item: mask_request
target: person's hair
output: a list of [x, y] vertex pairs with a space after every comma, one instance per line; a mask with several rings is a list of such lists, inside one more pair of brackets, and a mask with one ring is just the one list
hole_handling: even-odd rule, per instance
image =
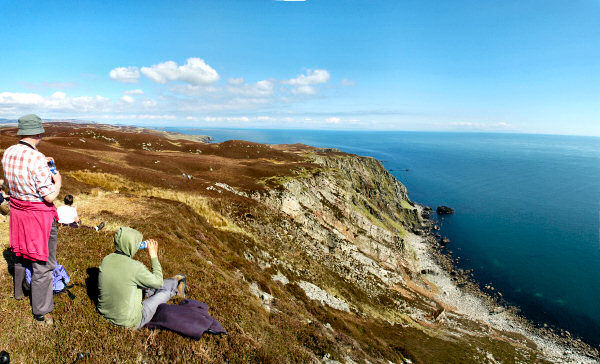
[[72, 195], [68, 194], [69, 195], [66, 195], [64, 199], [64, 203], [67, 205], [72, 205], [74, 199]]

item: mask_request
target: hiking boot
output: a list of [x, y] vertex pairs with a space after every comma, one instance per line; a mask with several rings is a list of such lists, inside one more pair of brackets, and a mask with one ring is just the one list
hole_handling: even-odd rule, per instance
[[96, 226], [95, 230], [98, 231], [102, 229], [105, 225], [105, 224], [106, 223], [102, 222], [97, 226]]
[[34, 321], [34, 322], [48, 326], [52, 326], [54, 323], [53, 317], [48, 313], [49, 314], [41, 315], [33, 315]]
[[183, 298], [187, 297], [186, 296], [185, 291], [187, 287], [186, 276], [183, 274], [179, 274], [175, 276], [172, 278], [178, 280], [177, 291], [177, 295]]

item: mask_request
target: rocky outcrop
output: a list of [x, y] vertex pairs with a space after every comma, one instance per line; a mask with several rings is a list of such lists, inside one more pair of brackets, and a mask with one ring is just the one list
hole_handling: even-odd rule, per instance
[[436, 210], [437, 214], [440, 215], [449, 214], [453, 214], [455, 210], [447, 206], [438, 206]]
[[[277, 235], [293, 236], [293, 242], [284, 249], [296, 249], [306, 254], [312, 262], [318, 262], [333, 274], [329, 277], [313, 277], [308, 269], [298, 269], [286, 263], [284, 258], [271, 260], [278, 268], [289, 269], [296, 280], [286, 278], [279, 272], [272, 278], [300, 287], [309, 298], [341, 311], [349, 311], [379, 319], [383, 318], [392, 325], [408, 325], [430, 336], [471, 347], [475, 345], [480, 353], [493, 357], [488, 350], [496, 345], [507, 345], [522, 351], [524, 347], [522, 342], [514, 340], [515, 335], [531, 335], [525, 341], [531, 345], [535, 342], [541, 345], [528, 353], [529, 348], [520, 354], [522, 359], [543, 353], [553, 355], [564, 350], [553, 345], [545, 346], [545, 341], [530, 333], [526, 326], [518, 326], [508, 311], [500, 310], [474, 295], [460, 289], [456, 282], [469, 276], [447, 264], [443, 270], [431, 253], [434, 246], [444, 246], [451, 241], [438, 235], [439, 241], [435, 243], [433, 223], [427, 219], [432, 209], [417, 205], [408, 198], [406, 188], [397, 180], [375, 159], [341, 154], [318, 154], [311, 160], [321, 168], [309, 177], [286, 179], [279, 188], [252, 192], [246, 195], [272, 210], [281, 212], [291, 223], [281, 223], [282, 229]], [[477, 344], [479, 335], [494, 331], [495, 338], [488, 344]], [[437, 208], [438, 215], [455, 211], [445, 205]], [[353, 288], [340, 288], [340, 281]], [[386, 305], [374, 304], [381, 301], [383, 296]], [[362, 293], [349, 294], [354, 288]], [[336, 282], [332, 276], [340, 277]]]

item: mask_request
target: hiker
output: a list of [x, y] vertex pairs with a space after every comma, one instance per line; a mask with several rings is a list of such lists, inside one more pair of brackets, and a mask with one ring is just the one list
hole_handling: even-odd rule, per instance
[[63, 179], [57, 170], [54, 175], [47, 164], [54, 159], [43, 155], [37, 148], [41, 142], [44, 131], [40, 117], [32, 114], [19, 117], [17, 134], [20, 138], [19, 142], [5, 150], [2, 160], [5, 181], [10, 191], [10, 207], [11, 215], [9, 228], [10, 244], [12, 250], [17, 257], [14, 267], [14, 299], [20, 299], [24, 297], [22, 285], [25, 274], [25, 266], [31, 265], [32, 270], [31, 293], [31, 303], [34, 321], [50, 325], [54, 324], [50, 313], [54, 307], [52, 287], [52, 273], [56, 263], [57, 227], [58, 216], [53, 202], [59, 194]]
[[[115, 251], [104, 258], [99, 268], [98, 286], [99, 290], [98, 309], [104, 318], [117, 325], [135, 329], [139, 329], [151, 320], [160, 304], [165, 303], [176, 294], [185, 298], [186, 277], [182, 274], [176, 275], [175, 277], [163, 280], [162, 269], [157, 256], [158, 244], [154, 239], [146, 242], [151, 264], [152, 272], [148, 271], [145, 265], [133, 258], [140, 247], [144, 236], [138, 231], [128, 227], [120, 227], [114, 236]], [[143, 289], [146, 289], [147, 299], [142, 303]]]
[[63, 226], [69, 226], [73, 228], [85, 228], [92, 229], [98, 231], [102, 229], [106, 224], [103, 222], [96, 226], [87, 226], [82, 224], [78, 216], [77, 210], [75, 206], [72, 206], [74, 199], [72, 195], [69, 194], [64, 197], [64, 205], [57, 208], [57, 211], [59, 218], [58, 222]]

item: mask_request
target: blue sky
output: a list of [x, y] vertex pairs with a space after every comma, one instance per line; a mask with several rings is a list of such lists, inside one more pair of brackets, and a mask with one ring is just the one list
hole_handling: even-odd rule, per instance
[[485, 131], [600, 135], [600, 0], [544, 1], [311, 1], [122, 1], [118, 2], [68, 1], [21, 2], [0, 0], [0, 118], [13, 118], [32, 112], [48, 119], [74, 118], [101, 122], [142, 125], [216, 127], [468, 131]]

